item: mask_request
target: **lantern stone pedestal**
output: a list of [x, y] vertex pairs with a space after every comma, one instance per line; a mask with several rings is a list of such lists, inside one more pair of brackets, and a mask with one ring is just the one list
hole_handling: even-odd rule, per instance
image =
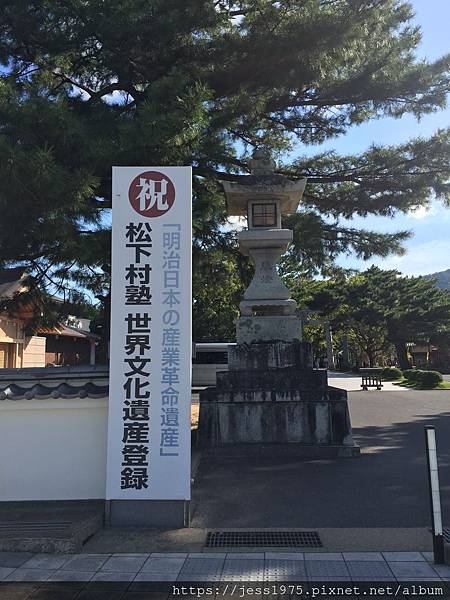
[[306, 180], [292, 182], [273, 173], [274, 162], [264, 154], [257, 153], [251, 163], [252, 175], [243, 178], [243, 183], [224, 183], [228, 204], [228, 210], [231, 215], [247, 215], [249, 228], [239, 233], [240, 253], [251, 257], [255, 265], [255, 273], [240, 305], [241, 316], [236, 322], [237, 345], [228, 348], [228, 371], [217, 373], [217, 384], [200, 392], [200, 407], [198, 437], [198, 445], [204, 453], [227, 455], [291, 455], [322, 458], [359, 455], [359, 448], [353, 442], [346, 391], [328, 386], [326, 369], [314, 369], [311, 345], [301, 340], [301, 319], [296, 314], [296, 302], [290, 298], [288, 289], [280, 279], [275, 265], [292, 240], [292, 230], [281, 228], [281, 215], [295, 212], [304, 190]]
[[280, 454], [292, 454], [308, 457], [354, 456], [359, 454], [359, 448], [353, 443], [346, 391], [327, 386], [327, 369], [313, 369], [310, 343], [297, 341], [266, 341], [239, 344], [229, 348], [229, 371], [218, 373], [216, 386], [208, 388], [200, 393], [199, 447], [230, 455], [242, 453], [275, 455]]

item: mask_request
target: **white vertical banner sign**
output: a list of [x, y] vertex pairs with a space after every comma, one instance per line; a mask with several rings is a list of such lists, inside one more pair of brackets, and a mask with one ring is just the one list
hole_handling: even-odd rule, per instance
[[191, 376], [191, 252], [192, 248], [191, 217], [191, 167], [114, 167], [112, 181], [112, 286], [107, 480], [107, 500], [190, 500]]

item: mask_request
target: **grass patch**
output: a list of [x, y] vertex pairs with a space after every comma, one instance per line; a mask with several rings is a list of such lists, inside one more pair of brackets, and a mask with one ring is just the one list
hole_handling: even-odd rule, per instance
[[404, 378], [401, 381], [391, 382], [395, 385], [412, 389], [421, 390], [425, 390], [430, 389], [435, 390], [450, 389], [450, 382], [446, 381], [439, 382], [435, 387], [431, 388], [422, 388], [418, 382], [411, 381]]

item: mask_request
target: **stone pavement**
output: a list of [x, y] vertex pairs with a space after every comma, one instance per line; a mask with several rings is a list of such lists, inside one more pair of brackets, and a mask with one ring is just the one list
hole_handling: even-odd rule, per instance
[[[328, 385], [334, 387], [340, 388], [349, 391], [361, 391], [361, 376], [350, 373], [345, 373], [334, 371], [328, 371]], [[382, 391], [413, 391], [409, 388], [406, 388], [398, 385], [394, 382], [388, 381], [383, 381]], [[194, 405], [199, 403], [199, 391], [205, 389], [205, 387], [195, 387], [192, 392], [192, 401]], [[450, 381], [450, 376], [444, 376], [444, 380]], [[367, 391], [375, 392], [378, 390], [372, 388]]]
[[116, 582], [118, 590], [137, 589], [142, 582], [163, 581], [260, 581], [378, 581], [450, 581], [450, 566], [434, 566], [432, 552], [380, 552], [316, 553], [286, 552], [219, 553], [77, 554], [70, 555], [15, 553], [0, 552], [0, 581], [5, 582], [32, 582], [40, 586], [44, 583], [63, 582], [95, 583], [98, 590], [103, 582], [108, 582], [108, 589], [114, 589], [110, 582]]
[[[328, 373], [328, 385], [334, 387], [343, 389], [349, 392], [352, 391], [361, 391], [361, 376], [353, 374], [330, 371]], [[410, 388], [406, 388], [398, 385], [394, 382], [388, 381], [382, 381], [382, 392], [401, 391], [411, 391]], [[366, 392], [377, 392], [376, 388], [371, 388]]]

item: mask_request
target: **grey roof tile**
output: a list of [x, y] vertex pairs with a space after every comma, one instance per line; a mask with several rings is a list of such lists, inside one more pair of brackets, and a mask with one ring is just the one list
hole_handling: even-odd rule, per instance
[[88, 382], [80, 386], [70, 385], [66, 383], [62, 383], [54, 387], [36, 384], [31, 387], [20, 386], [13, 383], [4, 387], [0, 387], [0, 400], [26, 400], [56, 398], [68, 399], [73, 398], [91, 398], [95, 399], [108, 397], [108, 385], [97, 385], [91, 382]]

